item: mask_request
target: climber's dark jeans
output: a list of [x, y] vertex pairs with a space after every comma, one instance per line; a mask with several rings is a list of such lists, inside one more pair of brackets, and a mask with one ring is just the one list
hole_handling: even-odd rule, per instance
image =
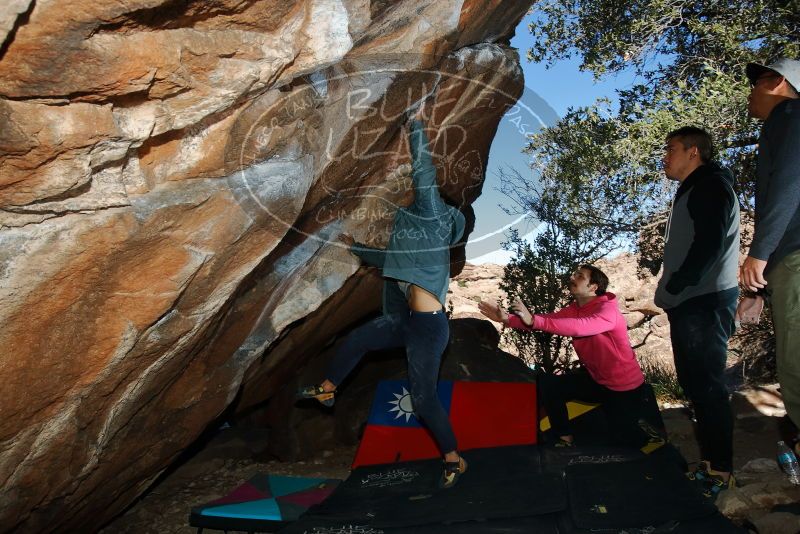
[[437, 396], [437, 384], [442, 355], [449, 341], [449, 325], [445, 312], [418, 312], [410, 311], [407, 315], [401, 314], [381, 316], [353, 330], [338, 349], [328, 368], [327, 379], [338, 386], [355, 367], [367, 352], [405, 346], [408, 364], [408, 376], [414, 413], [429, 429], [443, 454], [457, 450], [457, 444], [448, 417]]
[[671, 338], [677, 377], [680, 385], [692, 404], [697, 422], [697, 434], [700, 447], [701, 458], [709, 461], [713, 470], [727, 472], [732, 471], [733, 455], [733, 417], [729, 399], [729, 393], [724, 381], [728, 341], [734, 330], [734, 316], [738, 298], [738, 290], [729, 290], [688, 300], [675, 308], [667, 310], [671, 331]]

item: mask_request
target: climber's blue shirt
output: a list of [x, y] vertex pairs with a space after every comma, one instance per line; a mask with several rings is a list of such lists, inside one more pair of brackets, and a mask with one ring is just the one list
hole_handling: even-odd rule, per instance
[[437, 296], [440, 303], [445, 306], [450, 274], [450, 248], [460, 240], [464, 232], [465, 218], [459, 210], [444, 203], [439, 193], [436, 177], [436, 170], [428, 147], [429, 142], [421, 121], [415, 120], [411, 123], [409, 138], [412, 160], [412, 178], [414, 189], [414, 201], [410, 206], [398, 209], [394, 217], [394, 224], [387, 248], [382, 250], [355, 243], [350, 250], [368, 264], [381, 267], [385, 281], [383, 293], [383, 310], [385, 314], [407, 312], [408, 308], [405, 296], [395, 281], [404, 281], [418, 286]]

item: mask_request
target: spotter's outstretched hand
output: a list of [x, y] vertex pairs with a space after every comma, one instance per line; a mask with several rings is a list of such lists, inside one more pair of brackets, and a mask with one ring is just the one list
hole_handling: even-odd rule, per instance
[[530, 326], [532, 325], [533, 319], [532, 315], [525, 305], [522, 302], [519, 298], [514, 301], [511, 308], [514, 313], [519, 316], [525, 325]]
[[480, 301], [478, 304], [479, 309], [482, 314], [491, 320], [505, 324], [508, 320], [508, 313], [503, 310], [497, 303], [486, 301]]

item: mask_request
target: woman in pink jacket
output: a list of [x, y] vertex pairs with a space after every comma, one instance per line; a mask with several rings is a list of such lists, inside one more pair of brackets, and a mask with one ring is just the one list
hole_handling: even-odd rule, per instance
[[582, 265], [570, 276], [569, 289], [575, 300], [564, 308], [553, 313], [532, 315], [521, 301], [517, 300], [512, 307], [514, 313], [509, 314], [493, 303], [483, 301], [479, 305], [480, 311], [488, 318], [516, 329], [545, 331], [558, 335], [572, 337], [573, 346], [583, 367], [581, 371], [560, 375], [542, 374], [539, 384], [542, 403], [547, 411], [554, 434], [559, 437], [556, 447], [571, 447], [574, 440], [569, 424], [566, 402], [572, 400], [602, 403], [616, 436], [622, 444], [640, 448], [647, 452], [663, 444], [664, 440], [648, 427], [646, 432], [639, 423], [644, 376], [629, 341], [626, 322], [619, 309], [615, 295], [606, 291], [609, 282], [607, 276], [599, 269], [590, 265]]

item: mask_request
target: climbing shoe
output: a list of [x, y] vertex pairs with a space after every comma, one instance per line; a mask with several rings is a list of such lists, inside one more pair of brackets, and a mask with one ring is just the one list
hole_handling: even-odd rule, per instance
[[696, 481], [702, 481], [708, 478], [708, 472], [710, 469], [710, 463], [705, 460], [701, 460], [695, 469], [685, 474], [689, 480]]
[[711, 471], [705, 473], [704, 478], [701, 482], [701, 488], [703, 496], [710, 500], [714, 501], [720, 492], [736, 486], [735, 477], [731, 474], [726, 482], [720, 474]]
[[457, 462], [444, 462], [444, 467], [442, 477], [439, 484], [440, 488], [445, 489], [453, 487], [457, 481], [464, 473], [467, 469], [467, 461], [461, 456]]
[[321, 385], [312, 385], [303, 387], [298, 390], [297, 399], [314, 399], [327, 407], [332, 407], [335, 402], [335, 392], [325, 392]]

